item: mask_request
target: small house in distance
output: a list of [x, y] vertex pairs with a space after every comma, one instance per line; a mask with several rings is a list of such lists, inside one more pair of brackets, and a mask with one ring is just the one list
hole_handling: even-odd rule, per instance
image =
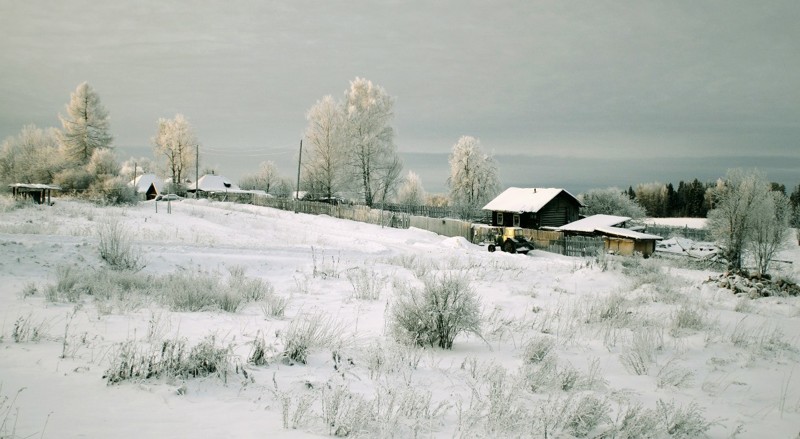
[[530, 229], [551, 228], [556, 228], [577, 220], [579, 216], [579, 209], [584, 206], [578, 199], [566, 190], [557, 188], [522, 188], [512, 187], [507, 189], [483, 207], [483, 210], [492, 211], [492, 225], [508, 227], [512, 226]]
[[154, 174], [143, 174], [134, 179], [129, 184], [134, 187], [139, 197], [144, 200], [154, 200], [163, 190], [165, 183]]

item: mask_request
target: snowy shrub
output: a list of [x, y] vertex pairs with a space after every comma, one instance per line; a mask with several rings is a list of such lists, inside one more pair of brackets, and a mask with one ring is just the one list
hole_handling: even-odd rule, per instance
[[621, 439], [632, 439], [650, 437], [658, 437], [657, 433], [660, 428], [659, 423], [659, 419], [655, 411], [643, 408], [639, 403], [635, 405], [628, 406], [619, 412], [613, 431], [609, 436]]
[[34, 323], [31, 313], [26, 316], [22, 316], [17, 318], [14, 323], [11, 336], [12, 340], [16, 343], [33, 342], [39, 342], [46, 334], [46, 332], [49, 327], [49, 323], [45, 320], [38, 323]]
[[341, 256], [336, 257], [332, 256], [326, 258], [324, 250], [318, 255], [314, 247], [312, 245], [311, 250], [313, 267], [312, 272], [312, 276], [315, 278], [339, 278], [339, 265]]
[[657, 329], [653, 328], [643, 328], [634, 332], [628, 346], [627, 350], [619, 356], [621, 362], [629, 372], [638, 375], [644, 375], [648, 374], [651, 364], [655, 362], [657, 351], [663, 350], [663, 333]]
[[688, 407], [676, 407], [674, 402], [668, 403], [658, 400], [656, 412], [662, 427], [669, 436], [673, 438], [694, 438], [703, 437], [713, 424], [704, 418], [701, 408], [695, 403], [690, 403]]
[[373, 425], [370, 437], [429, 437], [434, 432], [440, 418], [445, 415], [451, 404], [446, 401], [433, 402], [431, 391], [406, 382], [398, 385], [394, 384], [382, 383], [377, 386], [371, 404]]
[[219, 301], [220, 277], [202, 272], [189, 273], [185, 272], [170, 273], [160, 281], [161, 301], [173, 311], [179, 311], [198, 312], [217, 308]]
[[136, 271], [142, 269], [145, 265], [143, 256], [140, 249], [134, 246], [132, 235], [124, 225], [118, 219], [110, 219], [100, 223], [98, 228], [99, 246], [100, 257], [107, 262], [112, 269]]
[[357, 435], [366, 431], [372, 418], [372, 408], [370, 403], [361, 395], [350, 391], [344, 384], [328, 382], [323, 388], [321, 394], [322, 418], [328, 429], [328, 434], [338, 437]]
[[66, 265], [59, 265], [56, 269], [56, 283], [53, 285], [49, 285], [44, 289], [46, 300], [53, 302], [57, 302], [63, 299], [73, 303], [78, 301], [82, 293], [81, 281], [83, 280], [82, 273], [78, 273], [76, 269], [72, 266]]
[[347, 271], [347, 277], [353, 288], [353, 298], [359, 300], [378, 300], [386, 281], [378, 275], [374, 268], [368, 268], [358, 267]]
[[326, 347], [335, 348], [342, 343], [341, 335], [343, 331], [342, 325], [327, 315], [321, 314], [301, 315], [292, 320], [288, 326], [281, 334], [281, 339], [283, 343], [283, 357], [290, 361], [305, 364], [312, 348]]
[[260, 303], [260, 307], [263, 313], [266, 318], [283, 318], [285, 314], [285, 311], [289, 303], [289, 298], [284, 297], [276, 294], [269, 294]]
[[92, 184], [90, 188], [92, 200], [101, 205], [127, 205], [136, 204], [139, 200], [136, 190], [133, 186], [128, 185], [124, 178], [118, 176], [111, 178], [99, 179]]
[[230, 274], [228, 281], [228, 288], [232, 291], [236, 292], [245, 302], [256, 302], [266, 298], [274, 293], [274, 288], [271, 283], [259, 278], [249, 278], [245, 276], [245, 267], [237, 266], [228, 267]]
[[267, 366], [277, 352], [275, 348], [272, 344], [267, 344], [262, 334], [259, 332], [253, 342], [253, 346], [247, 360], [248, 363], [257, 366]]
[[[302, 393], [295, 392], [283, 391], [279, 389], [276, 378], [276, 373], [273, 373], [273, 384], [274, 386], [273, 393], [281, 405], [282, 425], [284, 429], [297, 429], [305, 424], [307, 415], [310, 411], [312, 405], [315, 401], [316, 397], [316, 393], [308, 392], [306, 388]], [[295, 399], [296, 396], [296, 402], [292, 404]]]
[[537, 336], [526, 343], [523, 349], [523, 362], [527, 364], [537, 364], [542, 362], [553, 350], [555, 346], [555, 341], [552, 337], [542, 336]]
[[417, 369], [422, 358], [423, 350], [415, 345], [408, 345], [391, 341], [386, 344], [374, 343], [367, 348], [365, 352], [365, 361], [370, 374], [370, 379], [376, 380], [385, 375], [392, 374], [400, 374], [404, 376], [406, 382], [408, 382], [413, 371]]
[[609, 414], [610, 410], [608, 402], [591, 395], [585, 395], [580, 397], [576, 403], [570, 408], [564, 420], [564, 431], [578, 438], [589, 436], [598, 426], [611, 421]]
[[466, 276], [455, 274], [445, 274], [440, 276], [424, 278], [424, 290], [411, 289], [408, 293], [399, 295], [390, 312], [392, 330], [399, 339], [408, 341], [421, 346], [429, 345], [451, 350], [455, 337], [462, 332], [471, 332], [479, 335], [481, 323], [480, 310], [480, 303], [477, 295], [470, 285]]
[[753, 357], [770, 358], [774, 357], [786, 352], [797, 352], [797, 347], [787, 341], [785, 335], [781, 329], [768, 324], [766, 322], [757, 327], [752, 327], [744, 324], [744, 318], [737, 323], [730, 335], [730, 340], [734, 346], [748, 350]]
[[672, 315], [672, 320], [670, 334], [674, 336], [680, 335], [683, 331], [687, 330], [700, 331], [708, 326], [707, 320], [708, 318], [707, 313], [699, 303], [683, 303]]
[[669, 387], [667, 386], [682, 388], [691, 385], [693, 374], [691, 370], [679, 366], [673, 358], [664, 364], [659, 370], [657, 376], [657, 387], [662, 388]]
[[210, 336], [191, 348], [187, 347], [186, 341], [182, 339], [166, 340], [148, 347], [142, 347], [136, 340], [129, 340], [120, 344], [115, 352], [111, 356], [111, 362], [103, 377], [109, 385], [129, 380], [141, 380], [155, 378], [191, 378], [215, 375], [225, 380], [230, 369], [230, 347], [218, 347], [214, 336]]
[[557, 360], [555, 355], [552, 354], [545, 357], [541, 362], [537, 363], [524, 364], [520, 372], [524, 383], [530, 392], [537, 393], [553, 388], [558, 384], [558, 377]]

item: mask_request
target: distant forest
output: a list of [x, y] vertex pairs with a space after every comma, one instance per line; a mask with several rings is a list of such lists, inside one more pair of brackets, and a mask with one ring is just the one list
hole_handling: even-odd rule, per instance
[[[660, 183], [646, 183], [637, 185], [635, 189], [631, 185], [625, 192], [630, 198], [637, 201], [646, 211], [648, 216], [655, 217], [706, 217], [709, 210], [713, 208], [712, 189], [722, 182], [700, 182], [697, 178], [689, 182], [680, 181], [676, 187], [671, 183], [664, 184]], [[792, 208], [792, 225], [798, 228], [800, 217], [800, 184], [789, 194], [785, 185], [777, 183], [772, 183], [772, 189], [789, 196]]]

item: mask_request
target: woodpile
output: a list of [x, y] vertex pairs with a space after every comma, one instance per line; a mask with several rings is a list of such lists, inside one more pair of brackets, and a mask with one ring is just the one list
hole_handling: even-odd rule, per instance
[[784, 279], [773, 280], [768, 276], [752, 276], [744, 272], [725, 272], [716, 277], [711, 277], [708, 282], [714, 282], [721, 288], [725, 288], [730, 290], [737, 294], [747, 295], [751, 299], [762, 297], [779, 296], [800, 296], [800, 286], [794, 282]]

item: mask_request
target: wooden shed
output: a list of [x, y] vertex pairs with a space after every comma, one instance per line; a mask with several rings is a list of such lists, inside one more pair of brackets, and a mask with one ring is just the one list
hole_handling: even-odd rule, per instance
[[531, 229], [537, 229], [545, 227], [558, 227], [577, 220], [582, 203], [566, 190], [557, 188], [520, 188], [512, 187], [507, 189], [482, 208], [492, 212], [492, 225], [499, 226], [513, 226]]
[[606, 251], [622, 255], [632, 255], [638, 252], [645, 257], [649, 257], [655, 251], [656, 241], [663, 239], [659, 236], [640, 232], [625, 228], [624, 224], [632, 218], [628, 217], [598, 214], [561, 226], [557, 230], [569, 235], [598, 236], [603, 238]]
[[34, 203], [51, 205], [51, 192], [54, 190], [61, 190], [62, 188], [56, 185], [23, 183], [9, 184], [14, 199], [23, 199], [30, 198]]

